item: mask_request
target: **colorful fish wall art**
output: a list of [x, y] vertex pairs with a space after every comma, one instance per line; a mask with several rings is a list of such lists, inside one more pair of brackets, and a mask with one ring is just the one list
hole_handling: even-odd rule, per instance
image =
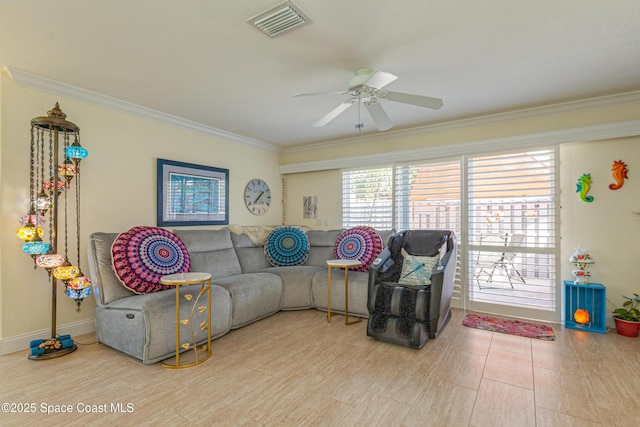
[[594, 198], [593, 196], [587, 194], [590, 190], [591, 185], [592, 181], [591, 176], [592, 175], [584, 173], [578, 180], [576, 188], [576, 192], [579, 193], [580, 198], [585, 202], [593, 202]]
[[623, 185], [625, 179], [628, 179], [628, 172], [627, 165], [621, 160], [617, 161], [614, 161], [611, 170], [613, 174], [613, 177], [616, 182], [615, 184], [610, 184], [609, 187], [610, 190], [616, 190], [620, 189]]

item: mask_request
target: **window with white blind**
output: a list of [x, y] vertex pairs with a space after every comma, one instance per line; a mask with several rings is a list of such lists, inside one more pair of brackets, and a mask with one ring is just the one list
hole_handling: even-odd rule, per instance
[[556, 255], [555, 154], [554, 149], [489, 156], [479, 156], [468, 159], [468, 233], [469, 301], [493, 304], [497, 302], [512, 306], [538, 310], [555, 311], [556, 307]]
[[[395, 170], [395, 219], [394, 226], [397, 230], [412, 229], [438, 229], [453, 230], [457, 237], [461, 236], [462, 201], [461, 159], [451, 161], [396, 165]], [[461, 276], [462, 266], [461, 248], [458, 244], [457, 268], [453, 294], [454, 306], [462, 307], [462, 297], [464, 293], [462, 286], [463, 281]]]
[[395, 228], [400, 229], [451, 229], [459, 235], [461, 219], [461, 160], [456, 161], [446, 162], [399, 165], [395, 167]]
[[342, 221], [344, 229], [362, 225], [367, 225], [381, 230], [393, 228], [392, 207], [393, 192], [391, 167], [349, 171], [343, 171], [342, 178]]

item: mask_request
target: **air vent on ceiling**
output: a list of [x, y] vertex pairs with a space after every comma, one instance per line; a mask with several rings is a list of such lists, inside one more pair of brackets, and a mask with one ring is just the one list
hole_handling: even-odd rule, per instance
[[262, 13], [247, 20], [247, 21], [272, 38], [282, 34], [293, 29], [313, 22], [310, 18], [303, 13], [292, 1], [286, 1]]

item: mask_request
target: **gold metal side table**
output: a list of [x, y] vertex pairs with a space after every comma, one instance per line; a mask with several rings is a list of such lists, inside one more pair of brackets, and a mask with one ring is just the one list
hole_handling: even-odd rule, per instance
[[[363, 320], [359, 317], [356, 317], [357, 320], [349, 321], [348, 302], [348, 272], [350, 267], [358, 267], [363, 264], [358, 260], [340, 259], [334, 259], [332, 260], [327, 260], [328, 270], [328, 295], [327, 320], [330, 324], [332, 315], [331, 311], [331, 268], [342, 268], [345, 272], [345, 308], [344, 312], [345, 320], [345, 325], [348, 325], [361, 322]], [[333, 315], [341, 315], [338, 313], [334, 313]]]
[[[204, 362], [211, 357], [211, 274], [207, 273], [189, 272], [191, 273], [180, 273], [168, 275], [161, 278], [161, 284], [169, 286], [175, 286], [176, 309], [175, 325], [176, 329], [175, 346], [176, 353], [174, 358], [168, 359], [162, 362], [163, 366], [170, 368], [184, 368], [194, 366]], [[182, 297], [193, 304], [189, 316], [182, 319], [180, 317], [180, 286], [201, 284], [201, 287], [197, 295], [186, 294]], [[207, 329], [207, 341], [206, 345], [198, 347], [196, 340], [196, 333]], [[188, 326], [191, 334], [190, 341], [186, 341], [181, 344], [180, 329], [181, 325]], [[188, 353], [192, 354], [191, 360], [186, 363], [181, 363], [181, 357], [180, 350], [187, 350], [182, 356], [184, 361]], [[205, 320], [195, 324], [194, 320], [198, 314], [202, 314], [206, 311]], [[205, 292], [207, 297], [205, 305], [200, 302]]]

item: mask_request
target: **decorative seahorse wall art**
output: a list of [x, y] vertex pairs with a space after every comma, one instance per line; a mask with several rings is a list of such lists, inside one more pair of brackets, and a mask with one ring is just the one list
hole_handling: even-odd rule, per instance
[[593, 196], [587, 194], [590, 189], [592, 181], [590, 173], [589, 174], [585, 173], [578, 180], [576, 188], [576, 192], [578, 192], [581, 199], [585, 202], [593, 202], [594, 198]]
[[610, 190], [617, 190], [621, 188], [624, 184], [624, 180], [628, 178], [627, 171], [628, 173], [627, 165], [621, 160], [617, 161], [614, 161], [611, 170], [613, 174], [613, 177], [616, 182], [615, 184], [610, 184], [609, 187]]

